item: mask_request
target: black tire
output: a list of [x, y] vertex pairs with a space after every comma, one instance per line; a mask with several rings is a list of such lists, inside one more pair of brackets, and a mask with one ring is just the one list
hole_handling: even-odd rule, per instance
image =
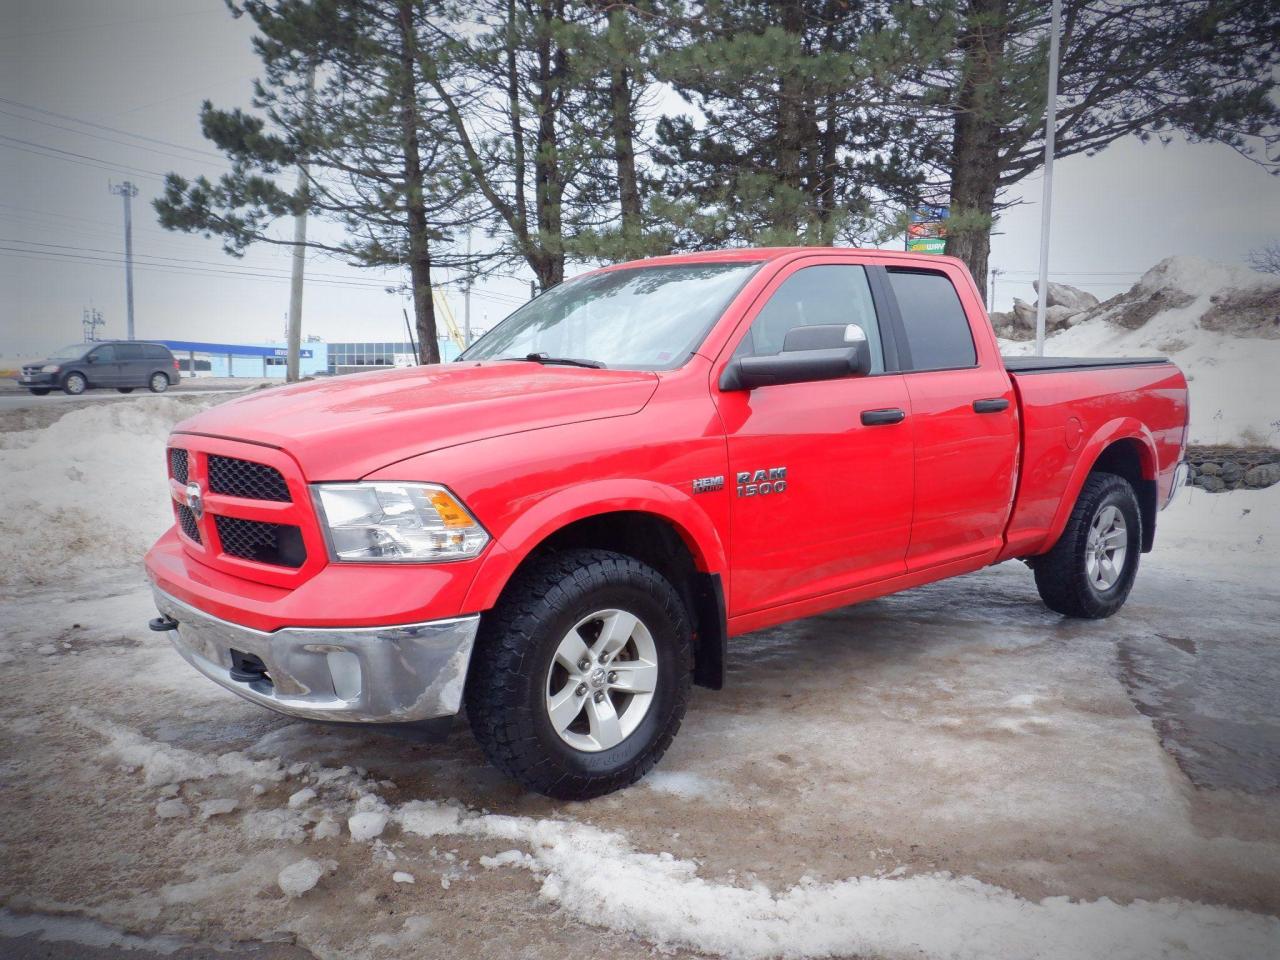
[[148, 383], [149, 390], [153, 393], [162, 393], [166, 391], [170, 384], [169, 376], [162, 372], [156, 372], [150, 377]]
[[36, 396], [46, 396], [51, 392], [49, 388], [34, 388], [30, 390], [30, 393]]
[[[1053, 611], [1073, 618], [1100, 619], [1111, 616], [1123, 606], [1132, 588], [1138, 567], [1142, 541], [1141, 511], [1133, 487], [1123, 478], [1109, 473], [1094, 473], [1087, 479], [1060, 538], [1053, 548], [1034, 562], [1035, 581], [1042, 600]], [[1125, 522], [1127, 539], [1126, 549], [1119, 576], [1109, 588], [1099, 589], [1088, 575], [1086, 557], [1089, 547], [1089, 532], [1095, 518], [1108, 507], [1118, 508]]]
[[132, 393], [135, 388], [133, 387], [116, 387], [117, 391], [123, 394], [128, 394]]
[[[473, 732], [490, 762], [529, 789], [561, 800], [584, 800], [610, 793], [636, 782], [656, 764], [678, 731], [690, 697], [693, 657], [688, 615], [677, 591], [660, 573], [635, 559], [606, 550], [574, 549], [547, 555], [530, 563], [510, 584], [495, 607], [483, 616], [466, 691], [466, 710]], [[547, 707], [548, 677], [558, 645], [579, 620], [605, 608], [627, 611], [640, 619], [652, 636], [658, 655], [658, 673], [653, 699], [633, 733], [611, 748], [589, 753], [567, 744], [552, 726]]]
[[63, 391], [68, 395], [80, 395], [84, 393], [88, 387], [88, 382], [86, 377], [82, 374], [78, 372], [71, 372], [63, 379]]

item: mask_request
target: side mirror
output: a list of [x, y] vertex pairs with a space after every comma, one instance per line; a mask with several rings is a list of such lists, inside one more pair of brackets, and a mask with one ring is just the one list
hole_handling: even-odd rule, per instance
[[838, 325], [796, 327], [786, 334], [782, 352], [773, 355], [740, 357], [726, 367], [719, 383], [722, 391], [749, 390], [764, 386], [825, 380], [868, 375], [871, 369], [870, 349], [865, 333], [858, 324]]
[[90, 353], [86, 356], [86, 362], [90, 364], [94, 364], [99, 362], [98, 354], [94, 352]]

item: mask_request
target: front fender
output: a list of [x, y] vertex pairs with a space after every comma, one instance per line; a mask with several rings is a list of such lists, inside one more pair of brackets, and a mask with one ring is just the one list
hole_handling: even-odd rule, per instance
[[642, 512], [665, 519], [673, 526], [691, 552], [698, 569], [703, 572], [724, 574], [728, 569], [725, 546], [711, 518], [690, 496], [668, 485], [639, 478], [633, 479], [606, 479], [578, 484], [552, 493], [522, 512], [490, 547], [466, 597], [463, 609], [475, 611], [492, 607], [515, 571], [533, 550], [553, 534], [575, 521], [612, 512]]

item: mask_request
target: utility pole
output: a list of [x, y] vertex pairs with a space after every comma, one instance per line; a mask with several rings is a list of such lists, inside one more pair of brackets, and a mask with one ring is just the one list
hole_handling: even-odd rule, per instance
[[994, 312], [996, 307], [996, 286], [998, 277], [1003, 271], [997, 267], [993, 267], [990, 272], [990, 279], [987, 308], [988, 306], [988, 312]]
[[1038, 294], [1036, 318], [1036, 356], [1044, 356], [1048, 286], [1048, 265], [1052, 192], [1052, 175], [1055, 149], [1056, 111], [1061, 14], [1061, 0], [1053, 0], [1052, 4], [1045, 121], [1045, 158], [1042, 197], [1042, 213]]
[[471, 345], [471, 313], [470, 309], [471, 301], [472, 273], [471, 267], [472, 237], [472, 230], [468, 227], [466, 252], [467, 258], [467, 265], [466, 284], [464, 290], [464, 322], [463, 331], [464, 349]]
[[126, 275], [127, 340], [135, 340], [133, 273], [132, 233], [131, 222], [131, 199], [137, 195], [139, 189], [127, 179], [117, 186], [109, 183], [109, 192], [123, 197], [125, 241]]
[[[300, 372], [299, 367], [303, 292], [306, 252], [308, 180], [308, 164], [304, 154], [299, 164], [295, 197], [299, 202], [299, 211], [295, 214], [290, 299], [288, 326], [286, 380], [291, 383], [299, 380]], [[306, 112], [309, 117], [314, 100], [315, 82], [315, 69], [313, 64], [308, 70], [307, 77]]]

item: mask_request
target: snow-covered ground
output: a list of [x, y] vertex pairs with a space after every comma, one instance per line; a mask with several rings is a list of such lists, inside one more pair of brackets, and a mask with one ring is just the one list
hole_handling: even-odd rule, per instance
[[[1187, 375], [1191, 397], [1191, 444], [1280, 445], [1280, 338], [1273, 329], [1268, 336], [1258, 336], [1258, 325], [1243, 337], [1238, 330], [1208, 329], [1201, 323], [1212, 308], [1230, 298], [1242, 299], [1280, 291], [1280, 278], [1193, 257], [1171, 257], [1149, 270], [1130, 292], [1088, 312], [1084, 321], [1046, 337], [1045, 355], [1092, 357], [1161, 355], [1170, 357]], [[1146, 300], [1159, 308], [1143, 324], [1132, 328], [1113, 322]], [[1034, 341], [1001, 340], [1001, 351], [1008, 356], [1033, 354]], [[1271, 327], [1276, 327], [1280, 313], [1271, 308]]]
[[286, 940], [318, 958], [652, 956], [654, 951], [739, 957], [1259, 957], [1280, 955], [1280, 590], [1275, 575], [1280, 529], [1280, 488], [1216, 495], [1185, 489], [1165, 515], [1128, 607], [1105, 623], [1064, 622], [1039, 605], [1028, 571], [1015, 563], [735, 640], [726, 691], [697, 690], [682, 732], [657, 772], [631, 790], [585, 804], [560, 804], [522, 793], [486, 765], [463, 726], [441, 745], [289, 721], [252, 707], [195, 675], [144, 622], [153, 614], [135, 557], [167, 522], [162, 438], [193, 400], [140, 398], [140, 402], [79, 409], [44, 430], [0, 433], [0, 667], [9, 684], [0, 708], [0, 953], [64, 940], [159, 957], [191, 944]]

